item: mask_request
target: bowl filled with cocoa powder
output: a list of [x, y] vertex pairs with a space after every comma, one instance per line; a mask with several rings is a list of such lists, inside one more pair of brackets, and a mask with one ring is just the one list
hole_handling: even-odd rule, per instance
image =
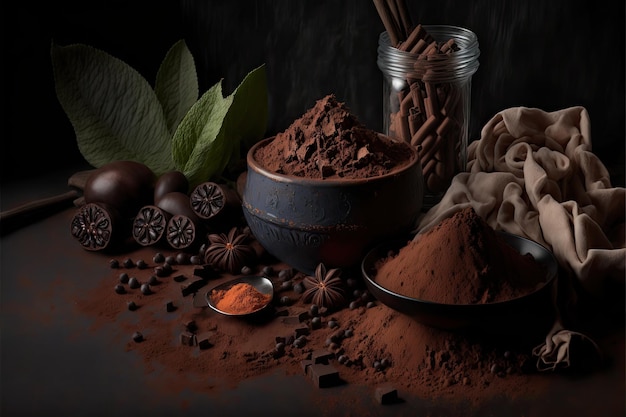
[[337, 101], [333, 94], [316, 101], [315, 105], [283, 132], [259, 142], [250, 149], [247, 156], [247, 176], [242, 199], [244, 214], [254, 236], [268, 252], [298, 270], [312, 275], [320, 262], [330, 268], [358, 266], [366, 252], [382, 240], [404, 235], [414, 227], [422, 206], [423, 184], [420, 161], [416, 150], [409, 145], [364, 127], [343, 103]]
[[552, 323], [554, 315], [553, 300], [554, 285], [558, 272], [558, 265], [552, 253], [539, 244], [526, 238], [493, 229], [470, 207], [455, 213], [430, 230], [406, 239], [382, 243], [367, 254], [362, 261], [362, 274], [371, 293], [383, 303], [396, 310], [414, 317], [420, 322], [435, 327], [455, 330], [472, 328], [501, 333], [518, 333], [526, 330], [541, 331]]

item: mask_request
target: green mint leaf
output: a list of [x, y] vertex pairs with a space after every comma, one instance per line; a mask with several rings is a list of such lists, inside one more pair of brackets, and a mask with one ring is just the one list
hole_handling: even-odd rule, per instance
[[247, 74], [244, 79], [231, 95], [233, 96], [233, 104], [229, 110], [224, 123], [224, 127], [230, 139], [240, 143], [246, 148], [250, 147], [260, 139], [262, 139], [267, 129], [268, 111], [268, 99], [267, 82], [265, 65], [261, 65]]
[[184, 40], [180, 40], [170, 48], [161, 64], [157, 73], [155, 85], [155, 92], [163, 108], [169, 130], [173, 134], [182, 119], [194, 103], [198, 100], [199, 90], [196, 69], [193, 57]]
[[203, 94], [201, 98], [194, 104], [182, 120], [175, 132], [172, 141], [172, 153], [176, 168], [186, 175], [192, 187], [220, 175], [223, 171], [229, 160], [232, 150], [230, 143], [226, 141], [222, 127], [224, 119], [233, 101], [232, 96], [224, 98], [222, 92], [222, 81], [220, 81]]
[[61, 47], [52, 44], [51, 54], [57, 98], [73, 126], [80, 152], [91, 165], [98, 167], [115, 160], [134, 160], [144, 163], [158, 175], [174, 168], [171, 152], [171, 137], [165, 119], [161, 105], [149, 83], [135, 70], [122, 61], [104, 52], [89, 46], [78, 44]]

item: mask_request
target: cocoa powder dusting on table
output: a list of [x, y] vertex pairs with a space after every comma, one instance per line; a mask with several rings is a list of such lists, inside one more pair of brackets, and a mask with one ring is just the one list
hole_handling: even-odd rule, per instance
[[[80, 312], [93, 319], [90, 331], [96, 332], [105, 327], [117, 333], [113, 341], [123, 349], [140, 354], [146, 374], [158, 373], [158, 378], [149, 378], [148, 383], [165, 395], [189, 390], [204, 392], [231, 388], [248, 378], [279, 370], [287, 375], [303, 375], [302, 361], [311, 359], [313, 352], [327, 350], [333, 354], [331, 361], [345, 383], [375, 387], [384, 382], [392, 382], [403, 395], [412, 395], [433, 400], [468, 402], [476, 404], [498, 395], [507, 397], [528, 396], [540, 391], [543, 383], [532, 371], [533, 365], [528, 346], [506, 341], [473, 340], [467, 336], [430, 328], [377, 302], [367, 292], [362, 281], [355, 271], [347, 271], [344, 277], [355, 306], [319, 316], [322, 321], [314, 326], [309, 304], [304, 302], [295, 289], [305, 276], [297, 272], [290, 280], [293, 285], [285, 286], [278, 272], [289, 267], [279, 262], [271, 266], [277, 272], [270, 277], [278, 293], [260, 318], [248, 320], [222, 315], [205, 306], [194, 305], [193, 296], [181, 294], [181, 287], [194, 278], [193, 272], [198, 266], [177, 264], [169, 277], [161, 277], [148, 296], [128, 287], [125, 293], [119, 295], [113, 289], [121, 272], [125, 272], [143, 282], [148, 282], [155, 264], [150, 264], [147, 269], [114, 269], [92, 290], [73, 303]], [[201, 299], [213, 287], [232, 279], [233, 275], [225, 274], [208, 280], [206, 286], [197, 291]], [[148, 247], [126, 255], [134, 259], [151, 259], [154, 254]], [[303, 328], [308, 329], [304, 344], [295, 344], [296, 334]], [[142, 333], [143, 341], [135, 342], [131, 336], [137, 331]], [[133, 300], [139, 307], [132, 312], [126, 307]], [[277, 351], [277, 340], [284, 340], [283, 352]], [[280, 303], [284, 296], [291, 300], [287, 306]], [[165, 308], [170, 301], [176, 309]], [[258, 273], [264, 266], [259, 265], [255, 269]], [[186, 281], [177, 280], [182, 274]]]
[[498, 302], [520, 297], [533, 291], [547, 280], [545, 269], [529, 254], [523, 255], [506, 243], [472, 208], [469, 207], [456, 213], [430, 230], [412, 240], [394, 256], [380, 262], [375, 279], [382, 286], [396, 293], [415, 298], [447, 304], [480, 304]]
[[415, 156], [410, 147], [403, 142], [393, 140], [365, 127], [350, 112], [344, 103], [338, 102], [335, 96], [331, 94], [317, 101], [315, 105], [293, 123], [283, 132], [279, 133], [267, 144], [257, 149], [254, 156], [257, 162], [267, 170], [281, 174], [314, 179], [342, 179], [367, 178], [385, 174], [408, 163]]

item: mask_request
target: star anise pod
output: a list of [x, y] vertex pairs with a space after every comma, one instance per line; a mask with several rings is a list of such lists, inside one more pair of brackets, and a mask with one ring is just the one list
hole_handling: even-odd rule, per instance
[[324, 264], [320, 263], [316, 268], [314, 276], [305, 276], [303, 283], [306, 289], [303, 295], [304, 302], [311, 302], [321, 307], [325, 307], [331, 309], [339, 307], [345, 303], [344, 285], [340, 277], [342, 271], [337, 268], [327, 270]]
[[234, 274], [240, 272], [243, 266], [249, 265], [256, 258], [256, 252], [249, 242], [251, 236], [246, 232], [241, 231], [238, 227], [232, 227], [228, 233], [216, 233], [207, 235], [209, 242], [204, 254], [205, 263], [210, 265], [217, 269]]

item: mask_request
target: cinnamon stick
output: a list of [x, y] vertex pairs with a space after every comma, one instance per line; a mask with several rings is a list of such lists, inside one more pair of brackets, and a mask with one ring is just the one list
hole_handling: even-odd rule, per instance
[[0, 212], [0, 235], [3, 235], [35, 221], [48, 216], [63, 208], [72, 206], [74, 200], [80, 196], [77, 190], [72, 190], [67, 192], [53, 196], [33, 201], [11, 209]]
[[389, 36], [391, 45], [395, 47], [399, 44], [400, 36], [399, 32], [400, 30], [395, 20], [394, 19], [387, 3], [387, 1], [383, 0], [373, 0], [375, 6], [381, 20]]
[[405, 31], [405, 38], [409, 34], [413, 26], [412, 20], [409, 12], [407, 2], [404, 0], [396, 0], [398, 10], [400, 15], [400, 19], [403, 27]]

